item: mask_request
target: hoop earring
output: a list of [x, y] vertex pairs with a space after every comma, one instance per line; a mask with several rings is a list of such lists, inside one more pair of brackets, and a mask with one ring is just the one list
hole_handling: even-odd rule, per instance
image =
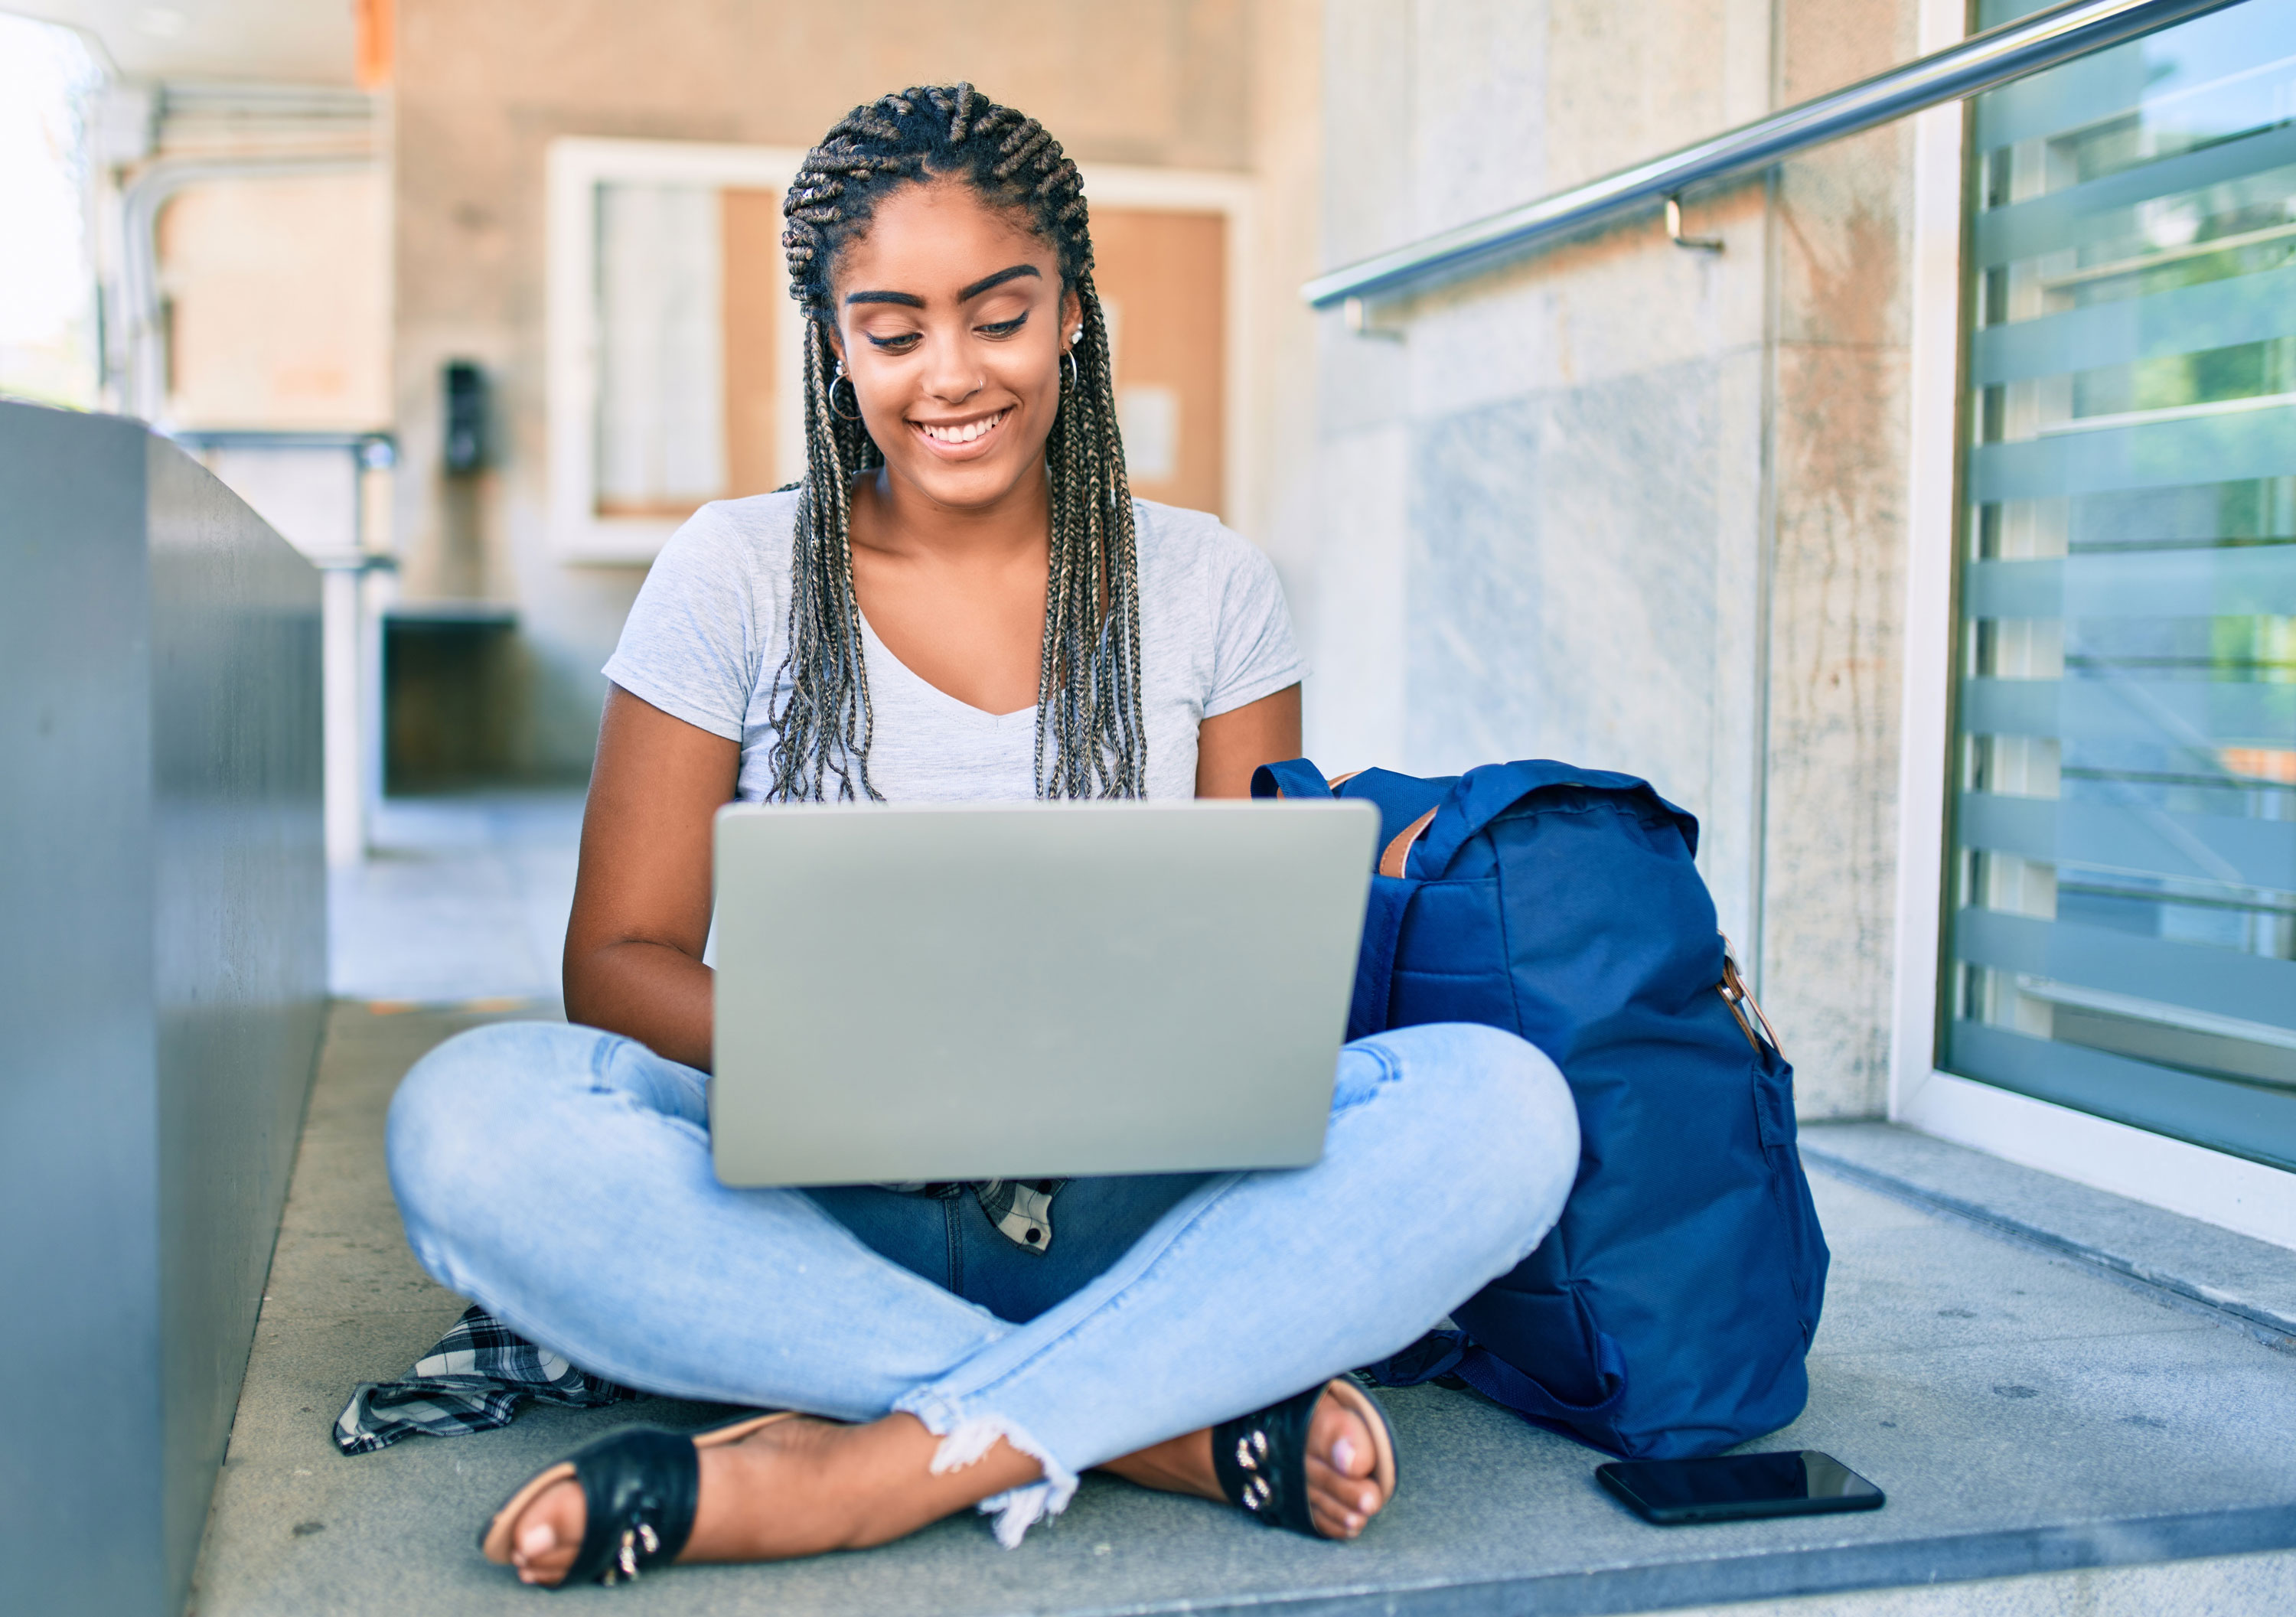
[[[843, 362], [839, 360], [828, 390], [828, 404], [831, 413], [838, 419], [850, 423], [858, 423], [863, 419], [858, 409], [857, 390], [845, 371]], [[835, 409], [834, 389], [840, 382], [844, 382], [854, 395], [855, 412], [849, 415]]]
[[1062, 357], [1067, 363], [1070, 382], [1072, 389], [1080, 387], [1080, 373], [1073, 348], [1063, 350]]

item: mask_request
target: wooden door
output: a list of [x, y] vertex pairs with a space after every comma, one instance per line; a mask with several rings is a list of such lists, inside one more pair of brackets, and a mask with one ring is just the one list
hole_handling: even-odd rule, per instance
[[723, 255], [724, 418], [727, 494], [732, 498], [768, 491], [802, 472], [801, 466], [784, 476], [777, 463], [777, 407], [783, 393], [777, 367], [797, 362], [797, 356], [779, 354], [778, 324], [789, 300], [785, 255], [781, 241], [783, 194], [767, 190], [728, 188], [721, 193]]
[[1140, 497], [1224, 515], [1226, 311], [1225, 307], [1227, 220], [1220, 214], [1095, 207], [1090, 218], [1096, 262], [1093, 276], [1107, 309], [1114, 349], [1115, 384], [1133, 493]]

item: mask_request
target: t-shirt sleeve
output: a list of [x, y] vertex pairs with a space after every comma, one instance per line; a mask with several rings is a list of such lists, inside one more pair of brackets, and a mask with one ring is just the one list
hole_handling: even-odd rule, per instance
[[1215, 579], [1217, 606], [1212, 682], [1201, 711], [1206, 718], [1240, 708], [1301, 681], [1308, 670], [1296, 648], [1288, 607], [1274, 565], [1259, 547], [1229, 530], [1220, 529]]
[[772, 603], [758, 598], [766, 586], [750, 552], [758, 541], [720, 505], [704, 506], [672, 536], [654, 562], [625, 622], [616, 650], [602, 671], [615, 684], [661, 710], [726, 739], [741, 742], [770, 625]]

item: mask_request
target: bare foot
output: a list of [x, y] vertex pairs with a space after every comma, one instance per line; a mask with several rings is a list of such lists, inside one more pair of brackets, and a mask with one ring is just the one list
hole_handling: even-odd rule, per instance
[[[1311, 1517], [1321, 1534], [1332, 1539], [1354, 1539], [1387, 1501], [1373, 1477], [1376, 1454], [1365, 1419], [1327, 1393], [1318, 1402], [1310, 1421], [1307, 1469]], [[1146, 1487], [1225, 1501], [1212, 1463], [1210, 1429], [1206, 1427], [1111, 1461], [1102, 1468]]]
[[[695, 1519], [680, 1562], [742, 1562], [782, 1559], [884, 1543], [980, 1500], [1040, 1478], [1039, 1465], [999, 1441], [978, 1463], [935, 1476], [930, 1465], [941, 1442], [911, 1416], [897, 1415], [866, 1425], [846, 1426], [809, 1419], [777, 1421], [737, 1441], [698, 1449], [701, 1481]], [[544, 1490], [526, 1506], [509, 1534], [509, 1557], [523, 1582], [553, 1586], [562, 1580], [579, 1550], [586, 1515], [580, 1486], [570, 1479]]]

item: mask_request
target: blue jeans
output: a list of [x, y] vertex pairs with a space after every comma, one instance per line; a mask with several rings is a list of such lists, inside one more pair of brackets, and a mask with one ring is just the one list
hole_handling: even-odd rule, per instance
[[1579, 1136], [1571, 1096], [1552, 1062], [1513, 1034], [1468, 1023], [1419, 1026], [1356, 1041], [1341, 1053], [1324, 1156], [1308, 1169], [1070, 1181], [1054, 1202], [1052, 1250], [1031, 1254], [992, 1230], [970, 1195], [950, 1202], [868, 1187], [729, 1190], [715, 1178], [707, 1133], [706, 1076], [619, 1036], [562, 1024], [512, 1023], [474, 1029], [439, 1047], [410, 1071], [390, 1107], [390, 1172], [413, 1252], [439, 1281], [586, 1370], [656, 1394], [867, 1420], [906, 1410], [943, 1440], [934, 1470], [968, 1465], [1001, 1439], [1041, 1464], [1044, 1480], [984, 1502], [1005, 1543], [1065, 1506], [1083, 1469], [1257, 1408], [1398, 1350], [1534, 1248], [1556, 1219], [1577, 1169]]

